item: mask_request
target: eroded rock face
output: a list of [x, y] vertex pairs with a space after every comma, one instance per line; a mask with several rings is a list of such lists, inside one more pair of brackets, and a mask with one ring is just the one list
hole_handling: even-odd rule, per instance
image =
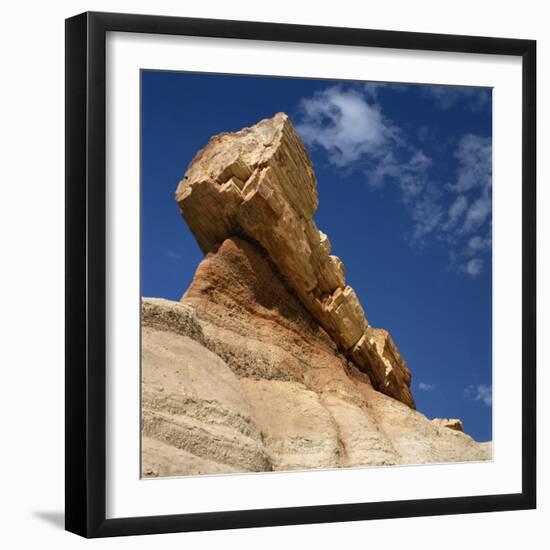
[[[374, 389], [369, 378], [345, 355], [283, 280], [263, 248], [242, 238], [224, 240], [216, 252], [208, 254], [198, 267], [192, 283], [180, 302], [145, 298], [142, 303], [142, 393], [143, 397], [142, 474], [148, 477], [160, 476], [427, 463], [491, 459], [491, 445], [478, 443], [464, 433], [438, 425], [405, 404]], [[387, 332], [368, 333], [382, 358], [394, 352]]]
[[[181, 475], [181, 471], [192, 473], [219, 473], [241, 471], [266, 471], [271, 469], [260, 435], [239, 381], [223, 361], [192, 338], [181, 334], [159, 330], [153, 326], [142, 327], [142, 429], [144, 454], [142, 467], [144, 476], [158, 476]], [[186, 331], [189, 325], [184, 325], [180, 332]]]
[[344, 265], [338, 257], [330, 254], [331, 246], [328, 237], [316, 227], [313, 217], [317, 207], [316, 178], [308, 155], [286, 114], [281, 113], [235, 133], [226, 133], [213, 137], [205, 148], [196, 155], [176, 191], [176, 199], [182, 214], [204, 253], [215, 252], [227, 238], [243, 236], [261, 245], [278, 271], [308, 311], [330, 336], [339, 350], [351, 358], [355, 365], [368, 374], [378, 390], [414, 408], [414, 400], [410, 390], [410, 371], [387, 332], [370, 327], [360, 302], [353, 289], [345, 283]]

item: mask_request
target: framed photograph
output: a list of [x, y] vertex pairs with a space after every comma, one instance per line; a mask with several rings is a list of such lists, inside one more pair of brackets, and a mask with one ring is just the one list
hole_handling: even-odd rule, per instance
[[87, 12], [66, 20], [66, 529], [86, 537], [98, 537], [527, 509], [535, 507], [535, 379], [536, 357], [535, 315], [536, 43], [528, 40]]

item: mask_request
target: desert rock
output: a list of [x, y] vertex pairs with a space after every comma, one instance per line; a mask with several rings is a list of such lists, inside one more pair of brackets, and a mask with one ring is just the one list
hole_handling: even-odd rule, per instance
[[308, 154], [286, 115], [282, 113], [239, 132], [216, 135], [192, 161], [175, 194], [179, 208], [205, 255], [179, 302], [145, 297], [142, 301], [142, 476], [153, 477], [475, 461], [492, 459], [492, 442], [478, 443], [464, 433], [460, 419], [430, 419], [414, 409], [410, 370], [388, 331], [370, 326], [356, 292], [346, 283], [343, 262], [331, 253], [330, 238], [316, 227], [313, 217], [317, 207], [316, 180]]
[[152, 476], [178, 475], [178, 470], [165, 470], [177, 464], [186, 471], [207, 472], [248, 471], [269, 470], [269, 462], [239, 381], [221, 359], [206, 349], [190, 337], [145, 326], [142, 329], [142, 429], [144, 453], [142, 467], [145, 475]]
[[[143, 395], [142, 474], [147, 477], [162, 476], [431, 463], [491, 459], [491, 444], [478, 443], [464, 433], [438, 425], [407, 405], [376, 390], [369, 377], [338, 346], [296, 295], [263, 248], [256, 243], [240, 238], [229, 238], [198, 265], [193, 281], [180, 302], [158, 299], [142, 299], [142, 391]], [[382, 356], [392, 354], [392, 344], [385, 333], [373, 333], [370, 337]]]
[[414, 401], [410, 388], [410, 371], [388, 333], [370, 327], [360, 302], [352, 287], [346, 285], [344, 266], [338, 256], [332, 255], [329, 237], [318, 229], [313, 219], [318, 203], [315, 176], [309, 155], [286, 114], [279, 113], [272, 118], [235, 133], [224, 133], [214, 137], [193, 159], [176, 191], [176, 200], [183, 216], [205, 254], [215, 252], [226, 239], [238, 236], [246, 238], [260, 245], [278, 272], [312, 316], [330, 336], [340, 351], [346, 354], [358, 368], [367, 373], [378, 390], [414, 408]]

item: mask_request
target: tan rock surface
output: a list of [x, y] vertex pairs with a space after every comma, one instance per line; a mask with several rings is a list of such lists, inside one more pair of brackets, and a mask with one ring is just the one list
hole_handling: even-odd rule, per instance
[[264, 444], [274, 470], [285, 470], [323, 468], [330, 468], [338, 465], [340, 452], [337, 427], [329, 410], [323, 406], [318, 394], [307, 389], [300, 383], [276, 380], [263, 380], [243, 379], [242, 382], [246, 397], [252, 408], [254, 417], [262, 434]]
[[144, 476], [167, 475], [188, 475], [192, 473], [214, 473], [232, 471], [262, 471], [270, 469], [268, 458], [263, 447], [260, 434], [253, 419], [239, 380], [221, 359], [188, 336], [144, 326], [142, 330], [142, 472]]
[[200, 456], [197, 456], [188, 451], [179, 448], [171, 444], [162, 441], [153, 437], [142, 436], [142, 477], [147, 478], [222, 474], [237, 473], [240, 471], [233, 466], [216, 462]]
[[280, 273], [306, 308], [328, 333], [341, 351], [347, 352], [358, 367], [370, 375], [376, 388], [414, 408], [414, 400], [410, 390], [410, 371], [387, 332], [379, 344], [377, 335], [368, 329], [369, 325], [360, 302], [352, 288], [346, 285], [343, 265], [339, 258], [330, 254], [331, 246], [328, 237], [316, 227], [313, 217], [317, 207], [316, 180], [308, 154], [286, 114], [280, 113], [240, 132], [221, 134], [212, 138], [206, 147], [196, 155], [175, 193], [182, 214], [205, 254], [214, 251], [229, 237], [245, 236], [260, 244]]
[[[344, 355], [284, 281], [263, 250], [254, 244], [238, 238], [226, 240], [215, 253], [208, 254], [198, 267], [193, 282], [180, 302], [145, 298], [142, 303], [143, 476], [154, 476], [408, 464], [491, 459], [491, 444], [479, 444], [466, 434], [436, 424], [408, 406], [374, 389], [368, 376]], [[393, 353], [385, 333], [371, 334], [382, 355]]]

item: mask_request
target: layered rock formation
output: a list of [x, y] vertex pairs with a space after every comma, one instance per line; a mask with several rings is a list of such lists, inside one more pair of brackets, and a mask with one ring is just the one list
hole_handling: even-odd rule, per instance
[[368, 376], [338, 350], [332, 339], [289, 288], [261, 248], [241, 238], [225, 239], [215, 253], [208, 254], [198, 267], [193, 282], [180, 302], [144, 298], [142, 308], [143, 475], [147, 477], [196, 474], [431, 463], [490, 459], [491, 447], [476, 442], [466, 434], [436, 424], [403, 403], [375, 390]]
[[491, 459], [491, 444], [479, 444], [461, 430], [461, 421], [442, 419], [431, 421], [415, 410], [409, 369], [387, 331], [370, 326], [354, 291], [345, 284], [343, 263], [330, 253], [328, 237], [318, 230], [312, 218], [317, 206], [315, 179], [309, 157], [284, 113], [237, 133], [217, 136], [195, 157], [175, 194], [182, 213], [206, 255], [180, 302], [152, 298], [142, 300], [142, 473], [145, 477], [482, 460]]
[[195, 156], [176, 192], [176, 199], [182, 214], [204, 253], [215, 251], [225, 239], [238, 235], [247, 237], [260, 244], [305, 307], [329, 334], [341, 351], [346, 353], [360, 369], [368, 373], [374, 386], [380, 391], [414, 407], [414, 400], [409, 388], [411, 380], [410, 371], [387, 332], [370, 327], [360, 303], [353, 289], [345, 283], [344, 266], [338, 257], [330, 254], [331, 246], [328, 237], [316, 227], [313, 217], [317, 207], [316, 180], [308, 154], [286, 115], [280, 113], [240, 132], [221, 134], [212, 138], [206, 147]]

